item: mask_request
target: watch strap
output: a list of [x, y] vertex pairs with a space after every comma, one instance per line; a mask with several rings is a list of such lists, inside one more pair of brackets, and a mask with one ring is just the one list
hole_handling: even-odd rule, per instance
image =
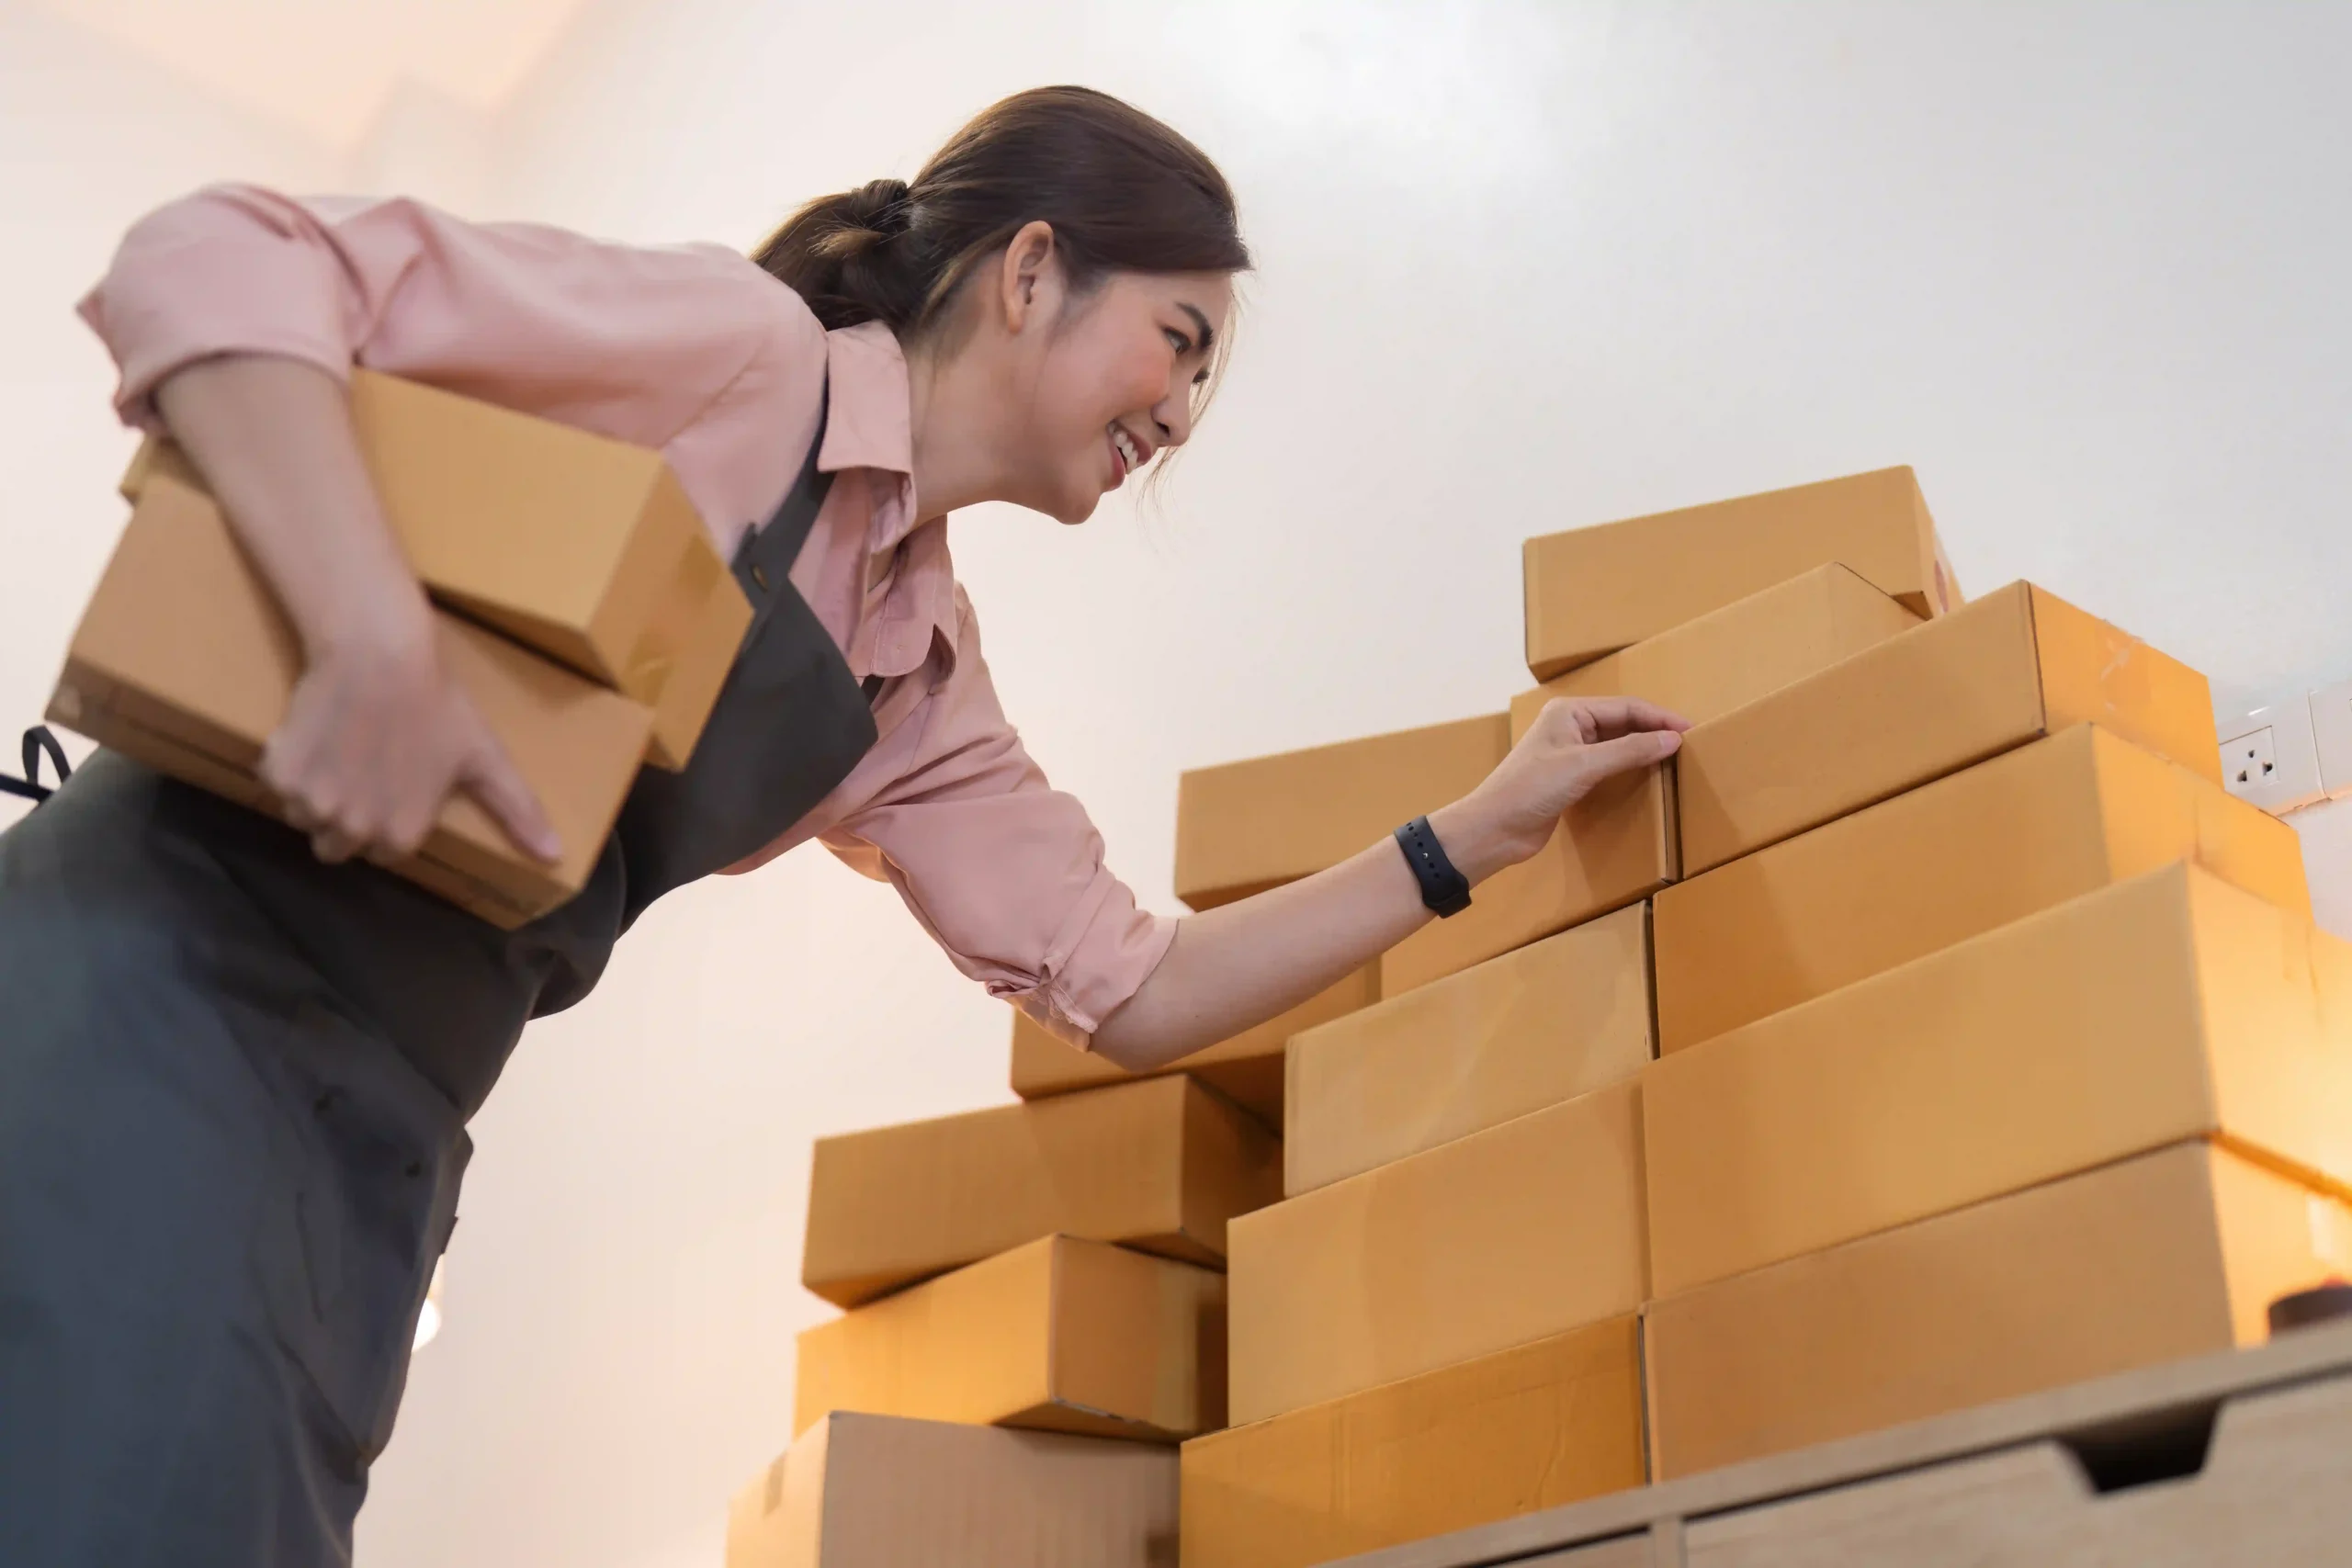
[[1449, 918], [1471, 906], [1471, 886], [1453, 863], [1425, 817], [1419, 817], [1396, 829], [1394, 836], [1419, 882], [1424, 906], [1441, 918]]

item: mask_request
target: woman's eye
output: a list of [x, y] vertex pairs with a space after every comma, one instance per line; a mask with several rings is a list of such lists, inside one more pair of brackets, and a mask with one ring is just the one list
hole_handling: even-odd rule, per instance
[[1164, 333], [1179, 356], [1190, 354], [1193, 346], [1190, 338], [1175, 329], [1163, 329]]

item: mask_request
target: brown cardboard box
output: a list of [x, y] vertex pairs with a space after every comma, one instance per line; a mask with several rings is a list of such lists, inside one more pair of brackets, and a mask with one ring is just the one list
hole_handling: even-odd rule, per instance
[[[1271, 1129], [1281, 1129], [1283, 1114], [1283, 1054], [1288, 1040], [1297, 1032], [1352, 1012], [1377, 1000], [1378, 965], [1376, 961], [1273, 1020], [1170, 1064], [1161, 1072], [1184, 1074], [1217, 1089], [1261, 1119]], [[1114, 1083], [1133, 1081], [1136, 1078], [1101, 1055], [1066, 1044], [1016, 1009], [1012, 1032], [1011, 1087], [1024, 1100]]]
[[2178, 863], [2067, 902], [1661, 1059], [1644, 1077], [1652, 1269], [1657, 1295], [1668, 1295], [2192, 1136], [2218, 1134], [2320, 1185], [2352, 1185], [2352, 946], [2198, 868]]
[[801, 1273], [805, 1287], [837, 1305], [853, 1306], [917, 1280], [1057, 1233], [1107, 1242], [1212, 1267], [1223, 1265], [1227, 1219], [1281, 1198], [1281, 1142], [1238, 1108], [1183, 1077], [1163, 1077], [1056, 1098], [820, 1139], [816, 1142]]
[[1826, 563], [1838, 561], [1920, 616], [1939, 616], [1962, 604], [1911, 468], [1902, 467], [1529, 539], [1524, 546], [1527, 661], [1537, 680], [1544, 680], [1661, 633]]
[[1532, 859], [1497, 874], [1477, 886], [1470, 908], [1448, 919], [1433, 920], [1382, 956], [1380, 994], [1389, 998], [1651, 896], [1680, 874], [1675, 827], [1674, 776], [1671, 767], [1655, 767], [1607, 782], [1570, 810], [1546, 847]]
[[1390, 834], [1400, 825], [1451, 803], [1475, 788], [1509, 751], [1509, 715], [1494, 715], [1184, 773], [1180, 780], [1174, 881], [1177, 897], [1195, 910], [1227, 903], [1336, 865]]
[[1510, 708], [1512, 741], [1521, 739], [1547, 702], [1561, 697], [1636, 696], [1654, 702], [1697, 725], [1811, 675], [1920, 623], [1920, 615], [1867, 583], [1851, 570], [1832, 561], [1553, 679], [1514, 699]]
[[[208, 497], [160, 475], [147, 486], [75, 633], [47, 716], [145, 764], [259, 810], [276, 809], [254, 775], [265, 743], [283, 720], [302, 665], [295, 634]], [[445, 613], [437, 617], [440, 657], [469, 694], [538, 797], [561, 841], [562, 860], [547, 865], [514, 846], [495, 821], [468, 795], [451, 799], [418, 855], [387, 868], [510, 930], [571, 898], [593, 871], [643, 755], [651, 718], [643, 706]]]
[[820, 1421], [731, 1501], [725, 1568], [1173, 1568], [1179, 1515], [1177, 1455], [1163, 1447], [1102, 1439], [839, 1412]]
[[2177, 1358], [2263, 1342], [2269, 1300], [2352, 1270], [2352, 1214], [2337, 1202], [2222, 1147], [2195, 1140], [1871, 1236], [1651, 1304], [1645, 1326], [1654, 1473], [1661, 1480]]
[[[661, 453], [398, 378], [358, 369], [349, 387], [354, 426], [387, 517], [419, 578], [441, 602], [645, 704], [654, 712], [651, 760], [668, 768], [684, 766], [750, 624], [752, 610]], [[132, 500], [149, 474], [175, 475], [205, 489], [177, 451], [151, 442], [122, 483]]]
[[1182, 1568], [1300, 1568], [1642, 1484], [1645, 1469], [1638, 1320], [1627, 1314], [1255, 1424], [1193, 1439], [1182, 1448]]
[[2090, 725], [2077, 725], [1664, 889], [1656, 901], [1658, 1032], [1662, 1052], [1692, 1044], [2079, 895], [2177, 860], [2188, 860], [2302, 917], [2311, 914], [2300, 839], [2294, 829], [2194, 773]]
[[843, 1410], [1163, 1442], [1176, 1441], [1225, 1425], [1225, 1278], [1210, 1270], [1095, 1242], [1057, 1236], [1044, 1238], [873, 1303], [799, 1334], [795, 1405], [795, 1436], [829, 1413]]
[[1284, 1192], [1294, 1197], [1636, 1075], [1652, 1056], [1649, 906], [1623, 909], [1299, 1035], [1291, 1043], [1283, 1144]]
[[2219, 784], [2219, 755], [2207, 682], [2199, 673], [2030, 584], [2018, 582], [1689, 732], [1677, 759], [1683, 874], [1690, 876], [2070, 725], [2089, 721]]
[[1231, 1405], [1237, 1427], [1397, 1381], [1635, 1310], [1645, 1292], [1638, 1084], [1630, 1081], [1603, 1089], [1237, 1219], [1228, 1228], [1231, 1286]]

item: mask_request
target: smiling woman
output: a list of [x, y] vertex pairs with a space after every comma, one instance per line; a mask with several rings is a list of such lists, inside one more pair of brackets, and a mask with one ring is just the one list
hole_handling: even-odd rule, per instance
[[[1541, 849], [1568, 806], [1604, 779], [1668, 755], [1680, 722], [1633, 701], [1554, 705], [1474, 793], [1318, 875], [1179, 921], [1140, 911], [1080, 803], [1048, 786], [1000, 706], [946, 545], [949, 513], [996, 499], [1077, 524], [1132, 473], [1188, 439], [1248, 257], [1227, 184], [1198, 149], [1148, 116], [1098, 93], [1063, 86], [1018, 95], [975, 119], [909, 184], [883, 180], [805, 207], [751, 260], [713, 246], [635, 250], [539, 227], [464, 223], [413, 202], [298, 201], [246, 186], [201, 191], [141, 220], [83, 308], [120, 367], [119, 413], [182, 446], [295, 628], [304, 669], [259, 770], [286, 825], [101, 751], [0, 841], [0, 1497], [11, 1567], [343, 1563], [370, 1463], [387, 1440], [470, 1146], [466, 1132], [529, 1020], [580, 1002], [650, 902], [709, 874], [749, 869], [811, 838], [892, 884], [958, 968], [1063, 1038], [1132, 1068], [1162, 1064], [1286, 1010], [1467, 899], [1467, 886]], [[542, 811], [437, 649], [431, 610], [371, 488], [343, 385], [358, 364], [661, 450], [756, 609], [697, 745], [683, 772], [641, 772], [582, 893], [520, 931], [500, 931], [371, 864], [413, 852], [454, 794], [471, 795], [529, 852], [559, 853]]]
[[[1073, 524], [1086, 520], [1102, 494], [1188, 437], [1231, 304], [1231, 276], [1250, 266], [1228, 183], [1200, 150], [1163, 124], [1107, 96], [1073, 86], [1023, 93], [981, 114], [932, 158], [911, 183], [883, 179], [804, 206], [753, 254], [763, 267], [793, 288], [829, 329], [877, 321], [890, 327], [908, 356], [920, 430], [956, 432], [954, 449], [917, 450], [918, 491], [944, 512], [990, 494]], [[928, 417], [944, 402], [957, 411], [944, 422]]]

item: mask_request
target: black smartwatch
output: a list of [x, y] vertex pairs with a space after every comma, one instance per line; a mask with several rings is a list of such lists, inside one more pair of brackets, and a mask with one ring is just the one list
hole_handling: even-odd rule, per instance
[[1448, 858], [1426, 818], [1421, 816], [1396, 829], [1394, 836], [1419, 882], [1424, 906], [1442, 918], [1449, 918], [1471, 906], [1471, 886]]

